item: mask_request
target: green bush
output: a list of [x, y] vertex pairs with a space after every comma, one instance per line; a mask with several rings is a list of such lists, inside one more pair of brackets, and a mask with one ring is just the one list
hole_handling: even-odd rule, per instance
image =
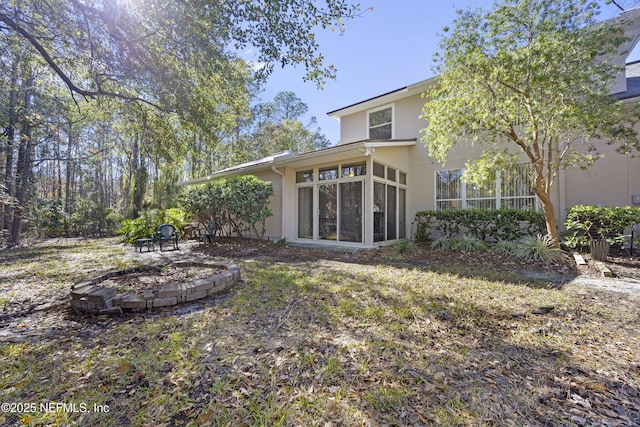
[[417, 227], [416, 238], [420, 241], [430, 240], [432, 232], [437, 232], [438, 237], [449, 238], [457, 237], [462, 234], [471, 236], [481, 241], [485, 241], [489, 238], [497, 240], [516, 240], [522, 237], [544, 232], [546, 226], [543, 213], [526, 210], [507, 209], [489, 210], [469, 209], [471, 210], [435, 210], [421, 211], [417, 213], [414, 221]]
[[499, 254], [507, 256], [513, 256], [515, 253], [518, 245], [515, 241], [509, 240], [498, 240], [493, 247], [493, 251]]
[[[189, 188], [180, 198], [180, 205], [199, 222], [207, 222], [214, 219], [220, 226], [228, 226], [241, 237], [247, 230], [252, 230], [256, 236], [264, 236], [266, 231], [265, 226], [266, 218], [272, 215], [269, 205], [269, 200], [273, 193], [273, 188], [271, 182], [261, 180], [254, 176], [249, 175], [214, 181], [207, 184]], [[263, 228], [259, 231], [256, 224], [261, 224]]]
[[64, 236], [65, 215], [60, 201], [51, 199], [38, 199], [33, 209], [34, 217], [34, 223], [36, 227], [36, 232], [38, 236], [47, 238]]
[[75, 204], [75, 210], [69, 219], [68, 229], [71, 234], [78, 236], [99, 236], [101, 237], [113, 235], [122, 220], [121, 216], [108, 206], [98, 204], [89, 199], [79, 198]]
[[565, 256], [563, 252], [558, 248], [554, 247], [552, 237], [549, 235], [538, 235], [536, 236], [527, 236], [517, 242], [516, 249], [514, 254], [516, 258], [523, 260], [530, 261], [542, 262], [546, 264], [563, 260]]
[[566, 229], [565, 240], [565, 244], [571, 248], [584, 248], [589, 246], [589, 242], [593, 239], [604, 239], [613, 245], [622, 245], [629, 238], [624, 232], [635, 224], [640, 223], [640, 208], [634, 207], [601, 206], [577, 205], [569, 210], [565, 224]]
[[451, 250], [467, 252], [480, 251], [486, 250], [487, 246], [483, 242], [476, 238], [467, 236], [461, 236], [463, 237], [451, 238], [442, 238], [434, 240], [431, 245], [432, 249], [439, 250]]
[[116, 230], [116, 234], [123, 235], [123, 240], [127, 243], [132, 243], [141, 238], [148, 238], [153, 236], [160, 225], [167, 223], [172, 225], [179, 230], [188, 222], [188, 217], [184, 210], [176, 208], [162, 210], [152, 210], [147, 212], [143, 212], [138, 218], [132, 219], [128, 219], [122, 222], [120, 229]]
[[414, 253], [417, 249], [417, 247], [414, 242], [410, 241], [402, 241], [394, 244], [392, 248], [402, 255], [410, 255]]

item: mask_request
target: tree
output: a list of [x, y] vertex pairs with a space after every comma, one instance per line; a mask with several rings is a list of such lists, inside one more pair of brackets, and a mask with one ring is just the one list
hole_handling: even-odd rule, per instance
[[[23, 220], [33, 211], [33, 200], [61, 200], [67, 222], [77, 208], [76, 200], [89, 199], [101, 208], [116, 208], [132, 216], [151, 205], [162, 206], [175, 197], [173, 185], [181, 176], [185, 164], [192, 164], [191, 173], [211, 170], [219, 157], [219, 145], [249, 118], [252, 94], [274, 66], [302, 64], [307, 70], [306, 78], [319, 85], [336, 74], [334, 67], [325, 65], [314, 32], [330, 28], [342, 30], [343, 20], [360, 14], [358, 7], [347, 0], [275, 0], [168, 1], [154, 0], [118, 1], [106, 0], [0, 1], [0, 71], [6, 78], [0, 80], [0, 92], [6, 101], [0, 104], [0, 229], [8, 228], [10, 243], [18, 241]], [[238, 56], [246, 47], [257, 51], [261, 67], [253, 67]]]
[[223, 168], [237, 164], [262, 158], [280, 152], [288, 150], [300, 153], [312, 151], [330, 146], [330, 142], [317, 126], [317, 118], [311, 117], [306, 125], [302, 121], [309, 107], [291, 91], [284, 91], [278, 93], [271, 102], [258, 103], [252, 110], [251, 120], [244, 122], [236, 135], [225, 143], [226, 153], [225, 160], [219, 166]]
[[260, 0], [184, 1], [142, 0], [127, 2], [99, 0], [40, 1], [0, 2], [0, 33], [14, 34], [30, 45], [64, 83], [71, 93], [90, 98], [105, 95], [131, 100], [143, 100], [165, 108], [187, 105], [183, 100], [195, 94], [196, 82], [188, 69], [207, 74], [226, 75], [225, 67], [233, 56], [229, 52], [251, 46], [259, 52], [258, 60], [262, 63], [261, 73], [266, 76], [276, 64], [303, 64], [307, 71], [306, 78], [319, 84], [335, 75], [335, 68], [325, 65], [314, 32], [319, 28], [342, 28], [343, 20], [359, 14], [358, 5], [351, 5], [345, 0], [327, 0], [323, 6], [312, 0], [290, 0], [264, 1]]
[[504, 0], [489, 11], [475, 10], [459, 11], [456, 19], [441, 41], [441, 54], [436, 57], [440, 74], [436, 87], [430, 91], [422, 115], [429, 123], [423, 137], [432, 157], [444, 163], [450, 150], [459, 143], [477, 144], [485, 148], [481, 158], [468, 161], [464, 179], [477, 185], [487, 184], [499, 169], [512, 166], [523, 153], [532, 165], [534, 188], [545, 215], [547, 231], [556, 246], [559, 242], [551, 191], [560, 168], [587, 167], [599, 158], [597, 142], [616, 145], [620, 152], [628, 153], [639, 146], [633, 126], [639, 115], [611, 97], [610, 89], [615, 73], [623, 71], [610, 61], [620, 53], [626, 39], [622, 31], [620, 18], [597, 25], [595, 18], [599, 11], [596, 1]]

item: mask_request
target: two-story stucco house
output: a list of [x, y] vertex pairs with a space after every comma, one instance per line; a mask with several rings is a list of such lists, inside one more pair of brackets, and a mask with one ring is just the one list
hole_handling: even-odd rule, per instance
[[[437, 81], [435, 77], [329, 112], [330, 116], [340, 121], [341, 141], [337, 146], [303, 154], [288, 152], [229, 168], [186, 183], [190, 185], [226, 177], [251, 174], [273, 183], [275, 196], [270, 203], [274, 215], [266, 221], [267, 236], [274, 239], [284, 238], [291, 243], [369, 248], [412, 237], [412, 222], [417, 211], [428, 209], [467, 208], [537, 208], [537, 202], [524, 169], [500, 176], [494, 191], [488, 192], [465, 184], [460, 178], [467, 159], [479, 155], [463, 145], [455, 149], [444, 166], [429, 157], [428, 150], [421, 141], [421, 132], [428, 124], [419, 117], [426, 100], [421, 96]], [[554, 189], [554, 202], [557, 218], [562, 222], [569, 207], [580, 204], [619, 205], [640, 205], [640, 159], [619, 154], [610, 146], [603, 147], [606, 157], [587, 170], [571, 169], [561, 171]], [[616, 79], [612, 92], [626, 103], [640, 102], [640, 62], [626, 65], [626, 74]], [[640, 37], [640, 11], [626, 15], [625, 31], [629, 39], [619, 60], [622, 65]]]

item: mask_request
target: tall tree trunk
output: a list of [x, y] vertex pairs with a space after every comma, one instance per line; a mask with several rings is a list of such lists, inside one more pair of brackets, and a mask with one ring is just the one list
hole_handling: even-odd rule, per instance
[[130, 197], [130, 209], [128, 217], [132, 219], [137, 218], [143, 210], [143, 204], [146, 191], [146, 187], [148, 176], [144, 158], [140, 151], [139, 134], [136, 134], [133, 141], [132, 162], [132, 173]]
[[27, 211], [30, 196], [33, 160], [33, 125], [31, 116], [34, 98], [34, 84], [33, 70], [29, 67], [27, 71], [27, 77], [25, 81], [24, 111], [22, 125], [20, 135], [20, 142], [16, 167], [15, 197], [18, 205], [13, 214], [13, 222], [9, 237], [9, 243], [14, 244], [20, 242], [24, 216]]
[[72, 184], [73, 178], [74, 162], [72, 158], [74, 142], [74, 135], [72, 125], [69, 121], [67, 128], [67, 143], [65, 173], [65, 190], [64, 199], [65, 227], [65, 233], [68, 237], [70, 235], [69, 222], [72, 212], [71, 205]]
[[542, 205], [546, 223], [547, 233], [552, 239], [554, 247], [559, 248], [560, 243], [554, 207], [549, 194], [544, 185], [540, 188], [538, 183], [536, 183], [535, 192]]
[[[18, 76], [18, 62], [14, 60], [11, 70], [8, 112], [8, 122], [4, 132], [6, 140], [4, 166], [4, 181], [9, 198], [15, 196], [15, 184], [14, 168], [15, 132], [17, 124], [17, 108], [18, 92], [17, 88]], [[2, 211], [0, 225], [0, 231], [6, 229], [11, 233], [13, 211], [13, 207], [11, 205], [4, 207], [0, 206], [0, 210]]]

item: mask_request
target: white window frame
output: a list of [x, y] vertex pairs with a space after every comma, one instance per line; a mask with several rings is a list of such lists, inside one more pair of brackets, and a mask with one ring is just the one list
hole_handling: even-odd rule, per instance
[[[330, 240], [320, 239], [319, 234], [319, 186], [325, 184], [336, 184], [336, 205], [338, 208], [336, 224], [336, 228], [339, 238], [340, 236], [341, 218], [340, 213], [342, 208], [340, 198], [342, 190], [340, 184], [350, 182], [356, 182], [360, 181], [362, 184], [362, 199], [361, 203], [364, 208], [366, 201], [367, 175], [371, 173], [367, 161], [354, 161], [340, 162], [324, 166], [316, 166], [309, 168], [302, 168], [295, 173], [310, 170], [313, 172], [313, 180], [304, 182], [296, 183], [295, 188], [295, 221], [296, 226], [295, 235], [295, 239], [299, 241], [320, 242], [341, 245], [364, 245], [366, 241], [366, 231], [365, 210], [363, 209], [361, 221], [361, 234], [362, 238], [360, 242], [354, 242], [342, 240]], [[313, 188], [313, 238], [300, 238], [298, 232], [299, 201], [298, 188], [302, 187], [309, 187]], [[364, 164], [367, 172], [363, 175], [359, 175], [342, 177], [342, 172], [343, 166], [352, 166], [360, 163]], [[338, 169], [338, 174], [337, 178], [322, 180], [319, 179], [319, 170], [335, 165]]]
[[[370, 132], [371, 128], [369, 124], [370, 122], [370, 115], [373, 113], [391, 108], [391, 135], [390, 139], [395, 139], [395, 104], [390, 104], [373, 109], [367, 111], [366, 118], [367, 139], [371, 139], [370, 136]], [[378, 127], [385, 126], [389, 123], [385, 123], [373, 127]]]
[[[531, 196], [502, 196], [502, 171], [497, 172], [494, 195], [490, 197], [469, 198], [467, 194], [467, 184], [465, 181], [461, 181], [460, 186], [461, 198], [445, 199], [438, 199], [438, 186], [437, 182], [438, 172], [459, 170], [464, 171], [464, 168], [453, 168], [434, 171], [434, 210], [442, 210], [438, 208], [438, 202], [460, 201], [460, 209], [468, 209], [468, 201], [495, 200], [495, 209], [501, 209], [503, 200], [522, 200], [534, 198], [534, 210], [539, 212], [540, 208], [539, 200], [535, 195]], [[523, 163], [522, 165], [527, 165], [527, 163]]]

